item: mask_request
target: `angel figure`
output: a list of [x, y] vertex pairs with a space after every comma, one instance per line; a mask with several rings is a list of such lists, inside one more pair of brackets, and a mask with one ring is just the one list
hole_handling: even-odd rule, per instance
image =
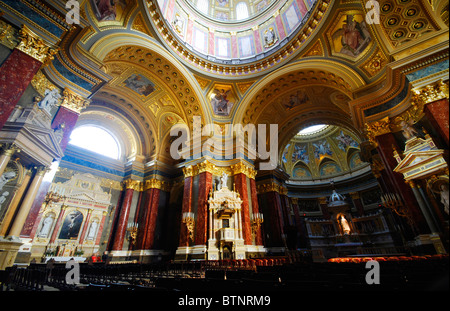
[[413, 127], [414, 121], [413, 119], [407, 120], [409, 121], [402, 120], [399, 125], [402, 127], [402, 133], [404, 137], [408, 140], [416, 136], [417, 132], [417, 130]]
[[215, 96], [211, 99], [211, 103], [213, 107], [214, 112], [218, 115], [221, 115], [228, 116], [232, 107], [233, 103], [230, 103], [227, 99], [227, 97], [230, 92], [230, 90], [225, 91], [224, 89], [220, 90], [216, 89], [215, 88], [213, 92]]

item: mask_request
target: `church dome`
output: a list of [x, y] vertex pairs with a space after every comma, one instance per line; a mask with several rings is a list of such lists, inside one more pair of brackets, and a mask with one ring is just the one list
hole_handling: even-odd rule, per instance
[[[180, 1], [166, 0], [159, 0], [158, 8], [150, 6], [150, 16], [158, 16], [158, 28], [162, 38], [168, 45], [172, 46], [172, 51], [188, 65], [209, 75], [216, 74], [223, 75], [229, 78], [256, 75], [280, 65], [302, 49], [304, 43], [317, 27], [327, 5], [317, 4], [317, 0], [300, 1], [292, 0], [184, 0]], [[164, 23], [160, 22], [159, 15], [163, 18]], [[308, 33], [299, 36], [303, 30]], [[314, 13], [319, 10], [318, 14]]]
[[361, 160], [360, 153], [360, 138], [351, 131], [340, 126], [324, 124], [319, 124], [304, 128], [288, 142], [281, 155], [281, 160], [283, 168], [290, 176], [290, 181], [295, 184], [328, 183], [332, 180], [338, 181], [354, 177], [364, 173], [370, 169], [369, 164]]

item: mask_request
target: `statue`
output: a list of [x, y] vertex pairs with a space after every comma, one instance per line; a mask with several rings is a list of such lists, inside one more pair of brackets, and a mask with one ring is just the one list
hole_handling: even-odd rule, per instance
[[47, 238], [50, 230], [53, 223], [53, 219], [51, 215], [49, 215], [44, 219], [43, 224], [43, 225], [40, 232], [38, 236], [40, 237]]
[[228, 176], [224, 171], [221, 178], [220, 190], [221, 189], [228, 186], [227, 185]]
[[351, 230], [349, 225], [348, 222], [342, 214], [339, 220], [342, 228], [342, 229], [344, 233], [345, 234], [349, 234]]
[[8, 171], [10, 172], [5, 172], [0, 178], [0, 190], [2, 190], [5, 184], [16, 177], [16, 173], [13, 171]]
[[414, 124], [414, 120], [411, 119], [407, 121], [403, 120], [400, 123], [401, 128], [402, 126], [402, 132], [404, 137], [408, 140], [414, 137], [417, 133], [416, 129], [412, 126]]
[[441, 197], [441, 202], [444, 206], [444, 209], [447, 214], [449, 214], [449, 188], [447, 184], [441, 184], [440, 189], [441, 189], [440, 193]]
[[87, 238], [88, 240], [92, 240], [94, 239], [94, 235], [95, 235], [98, 224], [96, 221], [92, 222], [91, 224]]
[[58, 104], [58, 100], [62, 97], [59, 93], [58, 89], [54, 88], [56, 89], [51, 90], [47, 89], [45, 92], [45, 97], [38, 103], [38, 107], [50, 113], [51, 109]]

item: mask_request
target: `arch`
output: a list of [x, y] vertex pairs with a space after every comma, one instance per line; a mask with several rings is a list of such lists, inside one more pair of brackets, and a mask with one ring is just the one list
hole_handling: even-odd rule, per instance
[[[234, 117], [235, 122], [240, 122], [245, 124], [245, 114], [247, 110], [252, 103], [259, 96], [264, 97], [268, 86], [273, 86], [277, 84], [282, 86], [293, 87], [288, 83], [297, 73], [305, 73], [304, 84], [300, 85], [303, 87], [314, 85], [323, 85], [341, 91], [353, 99], [353, 92], [365, 85], [364, 79], [353, 69], [336, 61], [325, 59], [321, 59], [313, 60], [310, 59], [306, 60], [301, 60], [292, 64], [287, 65], [275, 71], [261, 79], [250, 88], [242, 99], [238, 109], [236, 111]], [[264, 103], [266, 107], [270, 104], [270, 100]]]
[[[68, 142], [71, 144], [90, 151], [118, 160], [123, 157], [123, 149], [120, 142], [121, 140], [116, 137], [109, 129], [101, 125], [89, 124], [83, 124], [75, 127], [71, 134], [71, 140]], [[109, 154], [105, 153], [106, 151], [113, 154]]]
[[201, 109], [200, 113], [204, 118], [203, 122], [208, 123], [212, 123], [212, 115], [210, 109], [208, 109], [208, 103], [202, 94], [203, 92], [199, 84], [191, 72], [174, 56], [153, 39], [149, 38], [144, 38], [136, 34], [121, 32], [114, 32], [99, 39], [90, 47], [89, 52], [100, 60], [103, 61], [110, 52], [122, 46], [135, 46], [152, 51], [160, 55], [164, 58], [180, 71], [187, 81], [187, 83], [199, 102]]

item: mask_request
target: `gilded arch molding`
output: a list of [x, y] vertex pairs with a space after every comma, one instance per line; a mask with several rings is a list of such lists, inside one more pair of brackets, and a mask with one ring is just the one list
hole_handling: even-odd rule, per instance
[[266, 108], [270, 106], [277, 97], [286, 92], [286, 90], [291, 90], [302, 87], [317, 86], [332, 88], [344, 94], [351, 100], [355, 91], [365, 85], [364, 79], [354, 70], [338, 62], [324, 59], [317, 59], [315, 60], [303, 60], [284, 67], [276, 71], [262, 79], [253, 85], [241, 102], [234, 118], [235, 122], [240, 122], [244, 124], [253, 123], [255, 124], [259, 117]]
[[[192, 119], [193, 115], [203, 115], [203, 122], [210, 123], [212, 116], [206, 100], [203, 96], [201, 87], [191, 72], [187, 70], [184, 66], [167, 51], [152, 39], [146, 39], [134, 34], [120, 32], [105, 36], [100, 39], [90, 48], [89, 52], [103, 62], [108, 54], [121, 47], [136, 47], [146, 51], [155, 55], [160, 55], [155, 60], [159, 59], [168, 63], [171, 68], [167, 69], [165, 73], [159, 73], [157, 69], [154, 69], [156, 75], [165, 74], [173, 79], [176, 73], [178, 82], [177, 89], [172, 93], [175, 93], [180, 105], [184, 108], [188, 116], [190, 125], [192, 125]], [[172, 81], [166, 83], [170, 88], [174, 88]], [[186, 93], [187, 100], [183, 98]], [[135, 63], [139, 63], [139, 58]], [[181, 80], [185, 83], [182, 84]]]

